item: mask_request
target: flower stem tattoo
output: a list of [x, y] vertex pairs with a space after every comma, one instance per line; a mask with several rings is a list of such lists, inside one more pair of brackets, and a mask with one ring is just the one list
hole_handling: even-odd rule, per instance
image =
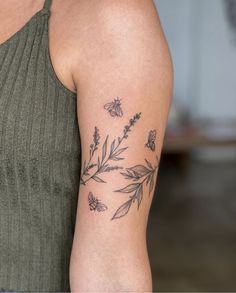
[[[121, 149], [121, 145], [124, 140], [128, 138], [129, 133], [131, 129], [140, 118], [141, 116], [141, 112], [135, 114], [129, 121], [129, 122], [124, 128], [122, 137], [119, 137], [113, 140], [110, 146], [108, 152], [108, 143], [109, 135], [107, 135], [102, 147], [102, 155], [97, 157], [97, 163], [91, 163], [95, 152], [98, 148], [99, 141], [100, 137], [99, 135], [99, 131], [97, 127], [95, 127], [94, 138], [94, 143], [90, 145], [90, 154], [89, 158], [88, 163], [84, 162], [83, 166], [83, 170], [81, 175], [80, 182], [81, 184], [86, 185], [87, 181], [93, 180], [100, 183], [106, 183], [99, 175], [105, 172], [110, 172], [116, 170], [122, 169], [124, 168], [116, 165], [110, 165], [110, 161], [119, 161], [125, 159], [119, 156], [129, 147], [122, 147]], [[91, 175], [90, 170], [96, 166], [96, 170]], [[84, 177], [89, 176], [86, 178]]]
[[132, 204], [136, 201], [137, 203], [137, 208], [139, 209], [141, 203], [143, 198], [143, 195], [144, 183], [146, 183], [146, 186], [149, 185], [149, 195], [150, 195], [154, 187], [155, 180], [154, 177], [157, 172], [159, 165], [159, 161], [158, 157], [156, 157], [157, 163], [157, 165], [153, 167], [151, 163], [146, 159], [145, 158], [146, 165], [134, 165], [136, 166], [130, 168], [126, 168], [126, 172], [121, 172], [121, 173], [125, 178], [134, 182], [121, 189], [117, 190], [115, 190], [115, 192], [126, 193], [132, 193], [132, 196], [131, 194], [128, 201], [127, 201], [119, 207], [113, 216], [111, 220], [117, 219], [125, 216], [129, 211]]
[[89, 175], [88, 171], [97, 165], [93, 163], [91, 163], [91, 161], [95, 152], [98, 148], [100, 137], [99, 133], [99, 129], [95, 126], [95, 128], [93, 136], [93, 144], [90, 145], [90, 150], [88, 163], [86, 165], [86, 159], [84, 162], [82, 175], [81, 173], [81, 181], [84, 175]]

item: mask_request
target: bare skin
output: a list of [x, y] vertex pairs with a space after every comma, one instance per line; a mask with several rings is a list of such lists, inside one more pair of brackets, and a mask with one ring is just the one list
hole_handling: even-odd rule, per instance
[[[151, 272], [146, 244], [146, 227], [158, 171], [160, 157], [173, 88], [173, 72], [171, 58], [155, 6], [151, 0], [54, 0], [51, 9], [49, 33], [51, 58], [57, 76], [66, 87], [77, 94], [77, 109], [81, 138], [82, 154], [80, 186], [75, 232], [70, 263], [70, 284], [72, 292], [152, 292]], [[0, 44], [16, 31], [37, 11], [42, 8], [44, 0], [10, 0], [0, 2], [0, 18], [3, 25], [0, 29]], [[8, 14], [17, 16], [9, 19]]]

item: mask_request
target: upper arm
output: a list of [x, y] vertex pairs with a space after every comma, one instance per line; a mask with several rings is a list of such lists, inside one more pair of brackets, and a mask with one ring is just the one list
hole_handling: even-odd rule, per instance
[[108, 1], [103, 0], [97, 4], [91, 23], [80, 37], [84, 41], [73, 70], [73, 76], [77, 89], [77, 112], [81, 139], [82, 153], [80, 186], [74, 242], [78, 244], [76, 250], [81, 245], [92, 253], [96, 253], [94, 246], [107, 248], [101, 254], [109, 255], [109, 247], [120, 247], [121, 243], [126, 243], [126, 249], [132, 248], [132, 242], [142, 240], [145, 235], [145, 229], [158, 171], [158, 167], [172, 92], [172, 65], [168, 48], [159, 21], [158, 16], [151, 1], [116, 1], [112, 1], [107, 5]]

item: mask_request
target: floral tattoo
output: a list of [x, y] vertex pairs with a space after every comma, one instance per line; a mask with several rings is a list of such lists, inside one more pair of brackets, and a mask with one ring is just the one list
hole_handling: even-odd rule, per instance
[[[99, 143], [100, 145], [100, 140], [99, 131], [96, 126], [93, 137], [93, 142], [90, 146], [90, 155], [87, 164], [85, 159], [83, 166], [83, 169], [81, 173], [80, 182], [84, 186], [88, 181], [93, 180], [100, 183], [106, 183], [100, 176], [102, 173], [109, 172], [116, 170], [123, 169], [123, 167], [116, 165], [110, 165], [110, 162], [116, 162], [124, 159], [124, 157], [119, 156], [129, 147], [121, 147], [123, 141], [128, 138], [130, 132], [132, 128], [137, 122], [141, 116], [141, 112], [135, 114], [129, 121], [129, 123], [124, 127], [123, 131], [123, 135], [114, 139], [110, 145], [110, 147], [108, 143], [109, 135], [107, 135], [104, 142], [102, 146], [102, 156], [98, 155], [96, 162], [93, 161], [94, 155], [98, 148]], [[92, 171], [95, 167], [95, 171]]]

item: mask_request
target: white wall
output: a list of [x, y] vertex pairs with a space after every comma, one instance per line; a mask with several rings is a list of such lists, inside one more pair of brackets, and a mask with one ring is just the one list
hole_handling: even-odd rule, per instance
[[223, 0], [155, 0], [157, 6], [164, 30], [171, 50], [175, 68], [175, 83], [174, 98], [178, 101], [184, 102], [191, 112], [196, 117], [219, 118], [236, 118], [236, 47], [232, 43], [232, 37], [225, 15]]

